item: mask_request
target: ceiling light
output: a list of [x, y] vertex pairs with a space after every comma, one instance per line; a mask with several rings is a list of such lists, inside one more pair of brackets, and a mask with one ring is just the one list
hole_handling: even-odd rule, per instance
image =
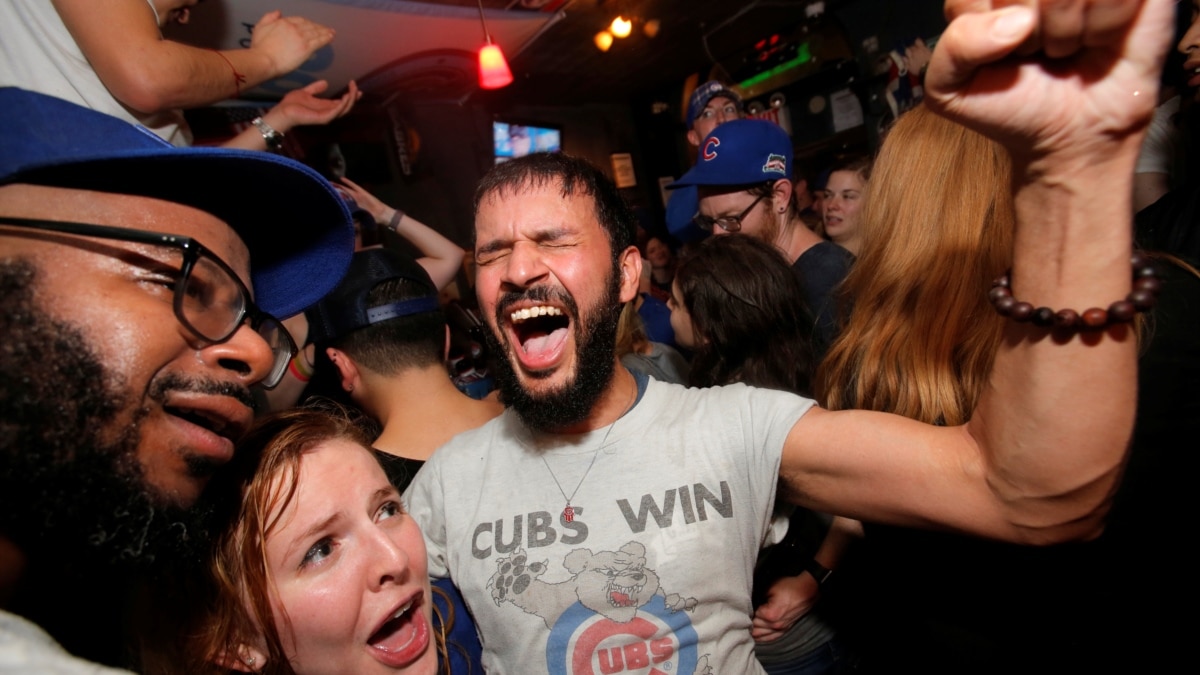
[[597, 48], [603, 52], [607, 52], [612, 45], [614, 40], [613, 34], [606, 30], [604, 30], [596, 34], [594, 38], [594, 42]]
[[509, 85], [513, 80], [512, 73], [499, 46], [493, 43], [487, 28], [482, 5], [482, 0], [479, 0], [480, 17], [486, 40], [486, 44], [481, 48], [478, 55], [479, 67], [479, 84], [482, 89], [496, 89]]
[[509, 85], [513, 80], [512, 73], [499, 46], [493, 44], [489, 44], [482, 47], [479, 52], [480, 87], [484, 89], [497, 89]]
[[632, 22], [620, 16], [618, 16], [612, 23], [610, 27], [611, 32], [615, 37], [622, 38], [627, 37], [631, 32], [632, 26]]

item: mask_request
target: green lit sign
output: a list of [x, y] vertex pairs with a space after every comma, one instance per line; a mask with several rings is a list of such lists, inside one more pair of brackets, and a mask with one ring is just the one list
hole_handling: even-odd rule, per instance
[[797, 54], [794, 58], [753, 76], [739, 83], [739, 88], [746, 89], [763, 82], [779, 74], [803, 65], [811, 61], [812, 59], [809, 43], [806, 41], [798, 45]]

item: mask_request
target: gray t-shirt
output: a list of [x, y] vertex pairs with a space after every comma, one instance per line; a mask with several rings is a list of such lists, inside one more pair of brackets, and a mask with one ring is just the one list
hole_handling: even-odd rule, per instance
[[[532, 435], [510, 411], [478, 429], [461, 434], [433, 455], [405, 493], [405, 503], [424, 531], [433, 577], [450, 576], [463, 592], [483, 639], [485, 668], [491, 673], [663, 672], [682, 675], [697, 673], [761, 673], [750, 636], [752, 571], [759, 548], [782, 534], [771, 523], [782, 447], [794, 424], [814, 402], [786, 393], [738, 385], [696, 390], [650, 380], [636, 406], [611, 426], [580, 435]], [[572, 520], [564, 516], [565, 497], [577, 488]]]

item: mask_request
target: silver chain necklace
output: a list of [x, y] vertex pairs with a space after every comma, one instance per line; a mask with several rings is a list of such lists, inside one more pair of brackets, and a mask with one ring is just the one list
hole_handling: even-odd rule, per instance
[[563, 521], [569, 523], [574, 521], [575, 510], [571, 502], [583, 484], [597, 460], [601, 450], [605, 447], [609, 436], [619, 420], [632, 409], [637, 397], [637, 391], [635, 387], [633, 398], [624, 411], [609, 427], [595, 451], [587, 468], [572, 493], [568, 496], [562, 487], [560, 482], [547, 461], [544, 452], [540, 456], [565, 502], [565, 506], [562, 512]]

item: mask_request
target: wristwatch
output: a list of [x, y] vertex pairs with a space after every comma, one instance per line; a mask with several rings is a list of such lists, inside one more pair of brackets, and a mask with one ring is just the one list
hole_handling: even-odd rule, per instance
[[817, 582], [819, 587], [824, 585], [833, 574], [833, 570], [825, 567], [814, 559], [808, 562], [805, 568], [814, 578]]
[[261, 134], [269, 151], [277, 151], [282, 145], [284, 135], [272, 127], [260, 116], [250, 121], [255, 126]]

